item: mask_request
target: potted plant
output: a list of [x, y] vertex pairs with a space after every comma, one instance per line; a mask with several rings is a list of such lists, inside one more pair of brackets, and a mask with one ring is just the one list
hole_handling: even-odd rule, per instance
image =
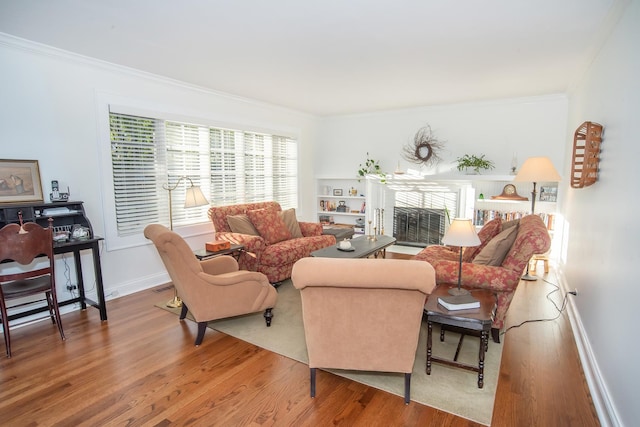
[[370, 174], [379, 176], [381, 179], [381, 183], [384, 183], [386, 178], [386, 174], [382, 172], [381, 168], [378, 161], [373, 159], [369, 158], [369, 154], [367, 151], [367, 157], [366, 161], [364, 165], [360, 164], [360, 168], [358, 170], [358, 181], [366, 176]]
[[466, 170], [472, 170], [474, 174], [479, 174], [481, 170], [485, 170], [494, 169], [494, 165], [492, 161], [485, 159], [485, 154], [478, 156], [465, 154], [464, 156], [457, 158], [457, 168], [459, 171]]

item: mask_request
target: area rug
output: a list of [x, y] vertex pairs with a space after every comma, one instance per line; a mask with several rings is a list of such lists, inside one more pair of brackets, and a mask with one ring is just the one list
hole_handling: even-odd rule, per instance
[[[425, 375], [427, 327], [425, 323], [421, 331], [417, 355], [412, 374], [411, 389], [411, 400], [489, 426], [491, 421], [503, 345], [490, 341], [488, 350], [485, 356], [484, 385], [482, 389], [477, 388], [477, 373], [436, 363], [432, 364], [431, 375]], [[278, 289], [278, 298], [271, 327], [267, 329], [262, 313], [248, 315], [210, 322], [208, 327], [303, 363], [308, 362], [302, 319], [300, 294], [288, 279]], [[404, 397], [404, 378], [403, 374], [332, 370], [326, 370], [335, 374]], [[433, 345], [433, 355], [452, 359], [460, 336], [447, 330], [445, 342], [439, 341], [439, 329], [434, 326]], [[469, 364], [478, 365], [479, 337], [466, 336], [458, 360]], [[179, 309], [167, 308], [164, 302], [155, 305], [178, 315]]]

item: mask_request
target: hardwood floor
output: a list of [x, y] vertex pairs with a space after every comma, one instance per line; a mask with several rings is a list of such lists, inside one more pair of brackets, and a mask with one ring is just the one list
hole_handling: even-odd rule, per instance
[[[314, 399], [309, 398], [309, 371], [307, 366], [209, 329], [200, 348], [193, 345], [197, 329], [194, 322], [179, 322], [175, 315], [154, 307], [155, 302], [172, 299], [173, 289], [163, 286], [107, 302], [109, 321], [101, 323], [97, 309], [63, 315], [66, 341], [61, 341], [55, 325], [45, 321], [12, 330], [12, 359], [0, 358], [0, 419], [3, 426], [37, 426], [121, 425], [146, 426], [184, 425], [208, 426], [273, 425], [281, 426], [300, 425], [390, 426], [395, 425], [448, 426], [475, 426], [474, 422], [413, 402], [405, 407], [402, 398], [320, 371], [317, 378], [318, 396]], [[528, 324], [508, 332], [502, 337], [504, 348], [492, 424], [496, 426], [595, 426], [599, 424], [583, 374], [567, 315], [563, 314], [555, 321]], [[508, 315], [509, 326], [531, 318], [554, 317], [557, 312], [545, 297], [552, 287], [539, 279], [535, 282], [521, 282]], [[387, 253], [387, 257], [407, 258], [401, 255]]]

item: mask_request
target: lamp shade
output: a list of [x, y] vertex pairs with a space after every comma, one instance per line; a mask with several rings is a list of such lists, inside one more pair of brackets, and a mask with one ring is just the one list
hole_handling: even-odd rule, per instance
[[526, 160], [515, 177], [513, 181], [528, 182], [557, 182], [561, 180], [561, 178], [550, 159], [547, 157], [531, 157]]
[[185, 196], [185, 202], [184, 207], [186, 208], [202, 206], [209, 204], [208, 200], [206, 199], [199, 186], [193, 186], [186, 189]]
[[481, 243], [471, 219], [456, 218], [452, 222], [448, 230], [442, 239], [442, 243], [451, 246], [468, 247], [481, 245]]

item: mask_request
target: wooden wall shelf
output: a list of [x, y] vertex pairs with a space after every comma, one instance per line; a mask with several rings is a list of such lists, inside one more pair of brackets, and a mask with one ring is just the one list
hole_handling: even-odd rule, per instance
[[599, 160], [600, 147], [602, 139], [603, 126], [597, 123], [591, 122], [585, 122], [574, 132], [574, 139], [571, 178], [571, 188], [581, 188], [594, 184], [597, 180]]

